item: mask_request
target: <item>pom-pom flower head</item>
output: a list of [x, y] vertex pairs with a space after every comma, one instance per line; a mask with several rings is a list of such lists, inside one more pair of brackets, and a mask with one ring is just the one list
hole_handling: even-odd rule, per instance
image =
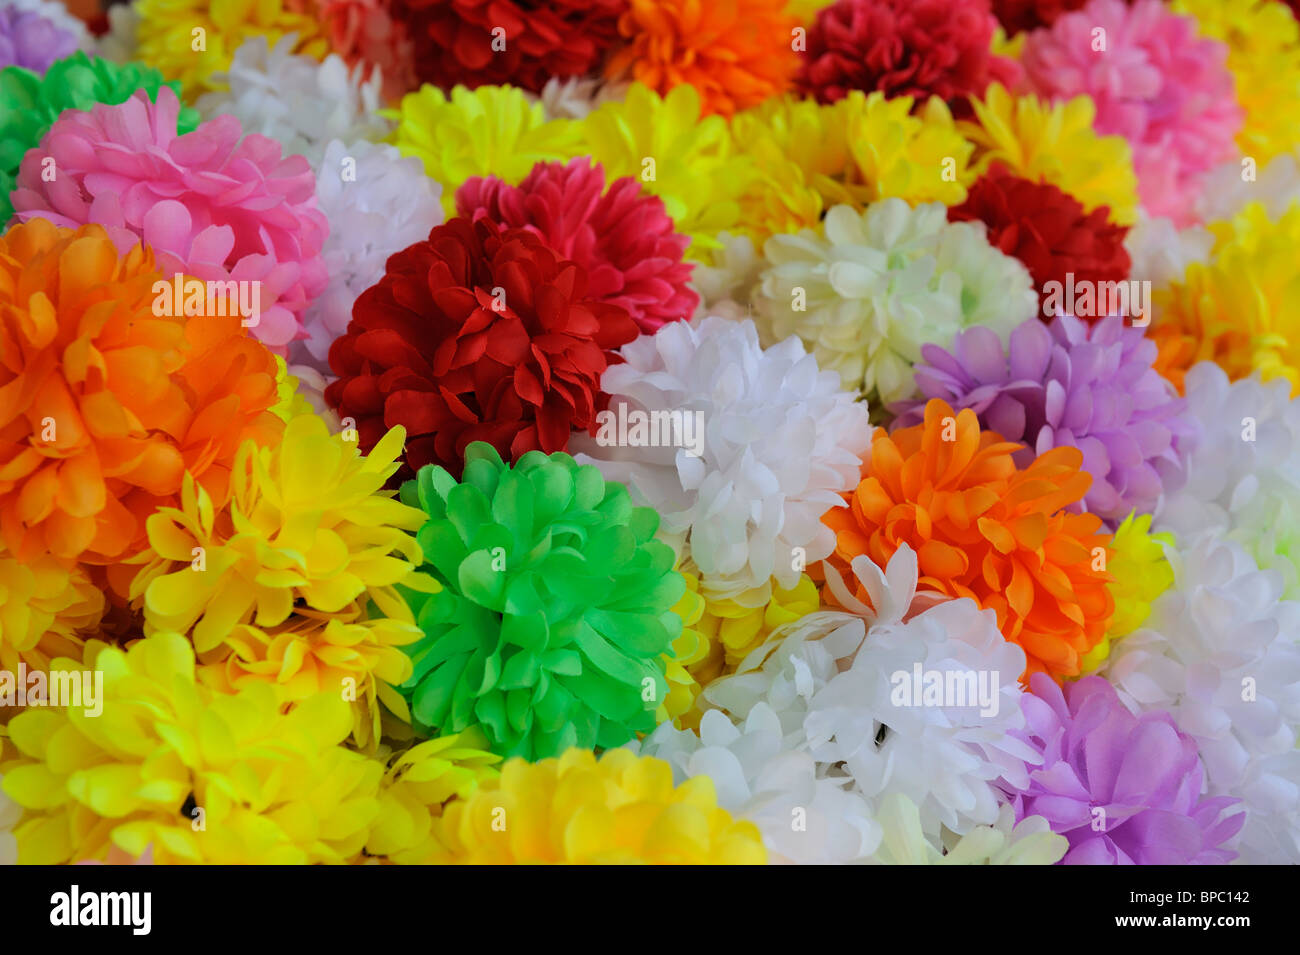
[[348, 332], [331, 347], [331, 367], [340, 377], [326, 389], [326, 398], [342, 417], [355, 419], [362, 449], [369, 449], [387, 429], [402, 424], [408, 432], [404, 478], [431, 462], [459, 474], [466, 446], [478, 439], [492, 444], [504, 456], [516, 459], [529, 450], [558, 451], [566, 448], [571, 430], [592, 426], [600, 399], [600, 379], [615, 349], [636, 336], [636, 327], [624, 309], [589, 298], [586, 270], [559, 256], [526, 228], [502, 231], [492, 221], [458, 218], [433, 229], [428, 239], [390, 257], [384, 278], [358, 298]]
[[[712, 782], [699, 777], [674, 788], [672, 769], [665, 761], [616, 749], [597, 759], [591, 751], [572, 749], [560, 756], [532, 763], [516, 758], [503, 765], [500, 778], [484, 783], [472, 797], [451, 802], [434, 828], [441, 850], [435, 861], [476, 864], [542, 863], [599, 864], [763, 864], [768, 860], [759, 831], [752, 823], [738, 821], [718, 805]], [[494, 823], [503, 810], [511, 823], [507, 828]]]
[[840, 0], [818, 13], [809, 32], [798, 85], [823, 103], [839, 100], [850, 90], [879, 91], [889, 98], [904, 95], [923, 100], [933, 95], [956, 107], [967, 95], [979, 95], [995, 76], [1007, 81], [1015, 77], [1014, 65], [989, 53], [995, 22], [984, 0]]
[[[222, 115], [183, 137], [175, 134], [180, 103], [170, 88], [163, 88], [155, 105], [140, 91], [123, 104], [64, 114], [45, 135], [41, 151], [30, 152], [21, 165], [13, 200], [20, 220], [40, 216], [71, 227], [95, 221], [105, 226], [122, 252], [142, 241], [154, 251], [164, 274], [184, 273], [206, 281], [250, 283], [244, 320], [260, 340], [283, 351], [301, 332], [301, 315], [310, 300], [324, 288], [327, 278], [320, 252], [329, 224], [315, 204], [314, 175], [303, 156], [282, 158], [279, 143], [257, 134], [244, 135], [236, 118]], [[55, 163], [59, 176], [52, 182], [43, 174], [46, 155]]]
[[1028, 673], [1046, 672], [1057, 680], [1080, 673], [1080, 658], [1101, 640], [1115, 605], [1106, 585], [1110, 575], [1093, 565], [1110, 540], [1096, 515], [1067, 513], [1066, 509], [1083, 498], [1090, 483], [1078, 449], [1060, 446], [1037, 457], [1026, 469], [1017, 469], [1013, 455], [1021, 447], [981, 428], [970, 408], [957, 412], [937, 397], [927, 404], [923, 423], [888, 434], [877, 431], [863, 479], [849, 498], [849, 508], [830, 510], [823, 520], [838, 534], [832, 565], [841, 570], [862, 554], [882, 568], [904, 543], [918, 553], [922, 588], [956, 597], [972, 597], [981, 607], [994, 609], [1004, 638], [1020, 645], [1028, 656]]
[[1034, 318], [1012, 332], [1006, 349], [991, 330], [978, 326], [958, 334], [951, 353], [937, 345], [924, 345], [916, 376], [923, 398], [899, 406], [895, 427], [913, 425], [924, 419], [926, 399], [941, 398], [958, 408], [972, 408], [983, 426], [1009, 440], [1027, 444], [1014, 458], [1022, 468], [1053, 447], [1076, 446], [1083, 454], [1083, 467], [1093, 478], [1082, 505], [1113, 525], [1134, 510], [1150, 513], [1164, 493], [1177, 489], [1184, 477], [1185, 460], [1198, 428], [1170, 384], [1151, 368], [1157, 350], [1140, 329], [1125, 325], [1125, 320], [1115, 315], [1091, 326], [1069, 315], [1060, 315], [1047, 327]]
[[237, 317], [155, 315], [155, 284], [162, 279], [148, 250], [138, 245], [121, 256], [99, 225], [71, 231], [37, 219], [13, 227], [0, 240], [0, 509], [0, 534], [11, 553], [24, 561], [48, 552], [61, 558], [110, 563], [133, 554], [143, 542], [145, 518], [160, 504], [174, 500], [187, 473], [221, 503], [225, 500], [230, 469], [241, 440], [270, 443], [283, 427], [269, 409], [277, 403], [274, 356], [248, 337]]
[[[1022, 54], [1028, 84], [1037, 92], [1056, 102], [1080, 95], [1090, 95], [1096, 107], [1095, 127], [1100, 134], [1123, 136], [1132, 146], [1142, 205], [1152, 215], [1172, 217], [1178, 225], [1192, 222], [1194, 203], [1206, 173], [1218, 163], [1236, 156], [1234, 138], [1243, 120], [1234, 92], [1233, 78], [1226, 68], [1227, 47], [1216, 41], [1198, 38], [1194, 19], [1171, 13], [1161, 0], [1137, 0], [1131, 7], [1122, 0], [1091, 0], [1083, 9], [1060, 17], [1049, 30], [1031, 33]], [[1098, 31], [1107, 38], [1105, 50], [1099, 53], [1095, 47]]]
[[925, 342], [948, 341], [963, 327], [986, 324], [1002, 336], [1035, 313], [1037, 300], [1023, 264], [989, 246], [979, 225], [947, 222], [944, 206], [930, 203], [913, 209], [898, 198], [874, 203], [861, 215], [848, 206], [832, 207], [819, 229], [771, 237], [763, 247], [767, 264], [754, 303], [764, 341], [777, 341], [796, 334], [808, 345], [822, 367], [838, 372], [843, 386], [888, 403], [914, 395], [912, 369]]
[[1028, 788], [1010, 793], [1020, 816], [1041, 815], [1071, 843], [1062, 864], [1132, 864], [1199, 865], [1228, 863], [1237, 855], [1225, 846], [1246, 821], [1234, 799], [1202, 797], [1204, 773], [1195, 742], [1180, 730], [1168, 713], [1151, 712], [1139, 717], [1129, 712], [1106, 680], [1092, 676], [1060, 688], [1045, 676], [1037, 673], [1021, 703], [1029, 722], [1024, 736], [1041, 754], [1041, 766], [1031, 768]]
[[625, 308], [642, 333], [653, 334], [663, 323], [689, 318], [700, 297], [687, 286], [693, 266], [680, 260], [690, 238], [676, 232], [658, 197], [642, 196], [638, 180], [623, 176], [606, 186], [603, 169], [580, 157], [565, 164], [539, 164], [517, 188], [496, 177], [470, 179], [457, 193], [457, 214], [474, 220], [483, 215], [504, 229], [523, 227], [540, 235], [559, 255], [572, 260], [587, 271], [591, 298]]
[[698, 91], [706, 113], [728, 115], [786, 91], [799, 64], [790, 39], [797, 22], [786, 10], [786, 0], [733, 0], [727, 3], [701, 3], [696, 0], [627, 0], [627, 8], [619, 20], [619, 31], [627, 43], [610, 57], [605, 73], [614, 78], [629, 77], [665, 95], [677, 85], [689, 85]]
[[449, 734], [478, 724], [496, 752], [533, 759], [555, 755], [572, 746], [610, 748], [655, 726], [655, 709], [667, 690], [660, 659], [680, 633], [681, 621], [671, 610], [685, 591], [672, 548], [654, 539], [659, 517], [649, 508], [634, 507], [624, 486], [606, 482], [595, 467], [577, 465], [569, 455], [529, 452], [510, 468], [490, 446], [478, 442], [469, 447], [460, 484], [441, 468], [428, 466], [402, 488], [402, 501], [426, 510], [428, 519], [417, 535], [440, 591], [408, 595], [425, 637], [406, 648], [414, 663], [414, 677], [403, 687], [415, 724]]

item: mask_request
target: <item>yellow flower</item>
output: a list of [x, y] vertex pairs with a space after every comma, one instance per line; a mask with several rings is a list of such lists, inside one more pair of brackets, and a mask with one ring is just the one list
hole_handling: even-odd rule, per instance
[[81, 658], [83, 640], [81, 635], [96, 628], [104, 615], [105, 605], [103, 594], [80, 566], [66, 567], [52, 556], [44, 555], [21, 563], [0, 546], [0, 669], [16, 671], [21, 661], [31, 669], [46, 670], [54, 657]]
[[627, 175], [639, 180], [644, 190], [660, 197], [678, 232], [689, 234], [693, 240], [687, 254], [697, 258], [701, 250], [717, 247], [716, 233], [736, 230], [740, 219], [740, 203], [755, 174], [753, 160], [734, 149], [726, 120], [717, 115], [702, 118], [699, 94], [689, 85], [675, 86], [664, 98], [639, 83], [632, 83], [624, 101], [605, 103], [581, 122], [581, 136], [592, 157], [604, 167], [607, 181]]
[[790, 0], [786, 5], [786, 12], [795, 17], [802, 23], [811, 24], [819, 11], [833, 4], [836, 0]]
[[1300, 206], [1292, 205], [1278, 220], [1271, 220], [1262, 203], [1248, 204], [1234, 219], [1210, 224], [1216, 243], [1209, 263], [1191, 263], [1182, 281], [1156, 292], [1153, 304], [1154, 319], [1150, 333], [1161, 349], [1156, 367], [1181, 389], [1185, 372], [1197, 361], [1211, 359], [1222, 366], [1234, 381], [1259, 370], [1264, 381], [1283, 377], [1291, 383], [1293, 395], [1300, 393], [1300, 316], [1295, 309], [1300, 297], [1300, 276], [1296, 269], [1296, 249], [1300, 244]]
[[300, 389], [299, 379], [291, 373], [283, 356], [274, 355], [277, 370], [276, 379], [277, 403], [269, 410], [284, 422], [300, 415], [314, 413], [312, 406]]
[[712, 780], [696, 776], [675, 789], [670, 765], [654, 757], [639, 757], [625, 749], [608, 750], [598, 761], [591, 751], [571, 748], [561, 756], [530, 764], [517, 756], [506, 762], [498, 779], [484, 782], [470, 798], [452, 800], [434, 826], [442, 850], [438, 861], [477, 864], [541, 863], [562, 864], [765, 864], [767, 855], [758, 830], [752, 823], [735, 821], [728, 812], [718, 807]]
[[213, 75], [228, 70], [237, 47], [253, 36], [265, 36], [272, 47], [284, 35], [291, 32], [298, 36], [294, 52], [322, 60], [330, 49], [319, 22], [315, 17], [291, 11], [282, 0], [138, 0], [132, 5], [138, 20], [136, 31], [137, 59], [161, 71], [166, 78], [181, 80], [187, 98], [192, 99], [201, 93], [227, 87], [213, 80]]
[[[88, 671], [103, 674], [101, 714], [83, 707], [28, 709], [11, 720], [8, 734], [19, 755], [0, 766], [5, 794], [27, 811], [15, 830], [20, 863], [57, 864], [77, 859], [105, 859], [113, 847], [138, 858], [150, 847], [158, 863], [287, 864], [347, 861], [361, 851], [377, 812], [382, 764], [340, 746], [351, 725], [348, 708], [337, 694], [321, 694], [283, 715], [272, 687], [260, 683], [236, 695], [216, 694], [196, 681], [193, 647], [180, 634], [161, 633], [139, 641], [126, 651], [93, 640], [86, 648]], [[58, 660], [55, 671], [84, 672], [72, 660]]]
[[422, 557], [412, 532], [426, 519], [422, 511], [397, 502], [383, 486], [397, 468], [405, 431], [395, 427], [364, 457], [344, 434], [331, 434], [323, 421], [312, 414], [291, 418], [277, 447], [264, 448], [247, 441], [238, 451], [232, 475], [229, 507], [216, 512], [206, 494], [186, 475], [180, 508], [161, 508], [146, 521], [150, 547], [138, 560], [146, 564], [131, 583], [130, 598], [144, 609], [146, 634], [160, 629], [189, 633], [202, 658], [227, 641], [237, 625], [251, 623], [261, 628], [277, 627], [303, 606], [330, 615], [344, 610], [364, 595], [400, 602], [392, 588], [399, 582], [418, 588], [433, 585], [414, 572]]
[[383, 112], [398, 123], [391, 139], [402, 154], [421, 159], [428, 175], [442, 185], [442, 205], [449, 216], [455, 213], [455, 191], [470, 177], [493, 175], [513, 185], [524, 179], [537, 162], [565, 160], [579, 154], [578, 127], [573, 121], [562, 119], [546, 121], [542, 103], [530, 103], [522, 91], [511, 86], [483, 86], [470, 90], [457, 85], [448, 97], [440, 89], [427, 85], [403, 97], [398, 110]]
[[1165, 544], [1171, 547], [1175, 544], [1172, 534], [1166, 532], [1151, 534], [1152, 516], [1131, 514], [1119, 526], [1108, 549], [1107, 570], [1112, 578], [1108, 586], [1115, 603], [1115, 611], [1101, 641], [1081, 658], [1081, 668], [1084, 674], [1094, 672], [1108, 657], [1112, 641], [1131, 634], [1145, 622], [1151, 611], [1151, 603], [1174, 584], [1174, 574], [1166, 556]]
[[1291, 151], [1300, 122], [1300, 28], [1290, 10], [1274, 0], [1174, 0], [1172, 10], [1194, 16], [1203, 35], [1225, 42], [1229, 48], [1227, 66], [1235, 77], [1237, 97], [1246, 113], [1245, 125], [1237, 138], [1239, 148], [1262, 166], [1273, 157]]
[[1120, 136], [1098, 136], [1093, 127], [1096, 106], [1086, 94], [1053, 106], [1031, 95], [1014, 99], [1000, 84], [991, 84], [982, 99], [971, 98], [976, 119], [958, 122], [958, 128], [975, 144], [974, 170], [980, 175], [994, 163], [1002, 163], [1022, 177], [1049, 182], [1078, 199], [1088, 211], [1104, 205], [1109, 207], [1111, 220], [1128, 226], [1137, 220], [1137, 180], [1128, 143]]
[[438, 853], [438, 844], [433, 837], [433, 826], [450, 799], [471, 797], [482, 784], [495, 779], [499, 774], [500, 756], [486, 751], [487, 739], [473, 730], [422, 742], [391, 757], [379, 794], [380, 810], [365, 849], [367, 856], [383, 857], [400, 864], [421, 864]]

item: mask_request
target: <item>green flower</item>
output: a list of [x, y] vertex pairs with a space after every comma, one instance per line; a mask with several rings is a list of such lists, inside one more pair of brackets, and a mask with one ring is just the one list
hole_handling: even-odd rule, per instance
[[652, 509], [633, 506], [627, 489], [563, 453], [528, 452], [512, 468], [485, 442], [468, 446], [464, 474], [459, 484], [444, 468], [428, 465], [401, 489], [402, 502], [422, 508], [430, 517], [417, 534], [430, 573], [444, 588], [433, 594], [403, 590], [426, 637], [402, 648], [413, 658], [414, 674], [401, 689], [418, 730], [448, 735], [478, 725], [496, 752], [535, 760], [558, 755], [570, 747], [614, 748], [655, 727], [655, 712], [668, 690], [661, 658], [681, 632], [681, 620], [672, 610], [685, 591], [685, 580], [674, 568], [674, 550], [654, 538], [660, 519]]
[[[0, 225], [13, 215], [11, 196], [21, 161], [28, 150], [36, 147], [62, 112], [68, 109], [89, 110], [98, 104], [120, 104], [138, 90], [145, 89], [152, 100], [165, 81], [158, 71], [138, 63], [119, 64], [78, 52], [54, 62], [43, 76], [21, 67], [11, 66], [0, 70]], [[200, 118], [194, 109], [185, 106], [179, 115], [178, 132], [183, 134], [195, 130]], [[180, 83], [165, 83], [180, 95]]]

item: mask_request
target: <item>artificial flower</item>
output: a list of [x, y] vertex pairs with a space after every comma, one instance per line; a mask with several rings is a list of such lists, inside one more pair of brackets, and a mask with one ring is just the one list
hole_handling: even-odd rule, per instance
[[991, 825], [974, 827], [962, 836], [945, 833], [938, 848], [924, 835], [917, 807], [902, 793], [892, 793], [881, 801], [877, 817], [884, 832], [882, 845], [869, 861], [874, 865], [1049, 865], [1058, 862], [1070, 847], [1067, 839], [1051, 831], [1048, 821], [1040, 816], [1028, 816], [1018, 821], [1010, 805], [1003, 805], [995, 822]]
[[402, 487], [402, 500], [428, 514], [417, 536], [428, 562], [426, 569], [441, 586], [430, 593], [406, 592], [424, 637], [406, 648], [414, 663], [414, 675], [403, 687], [415, 725], [450, 734], [479, 724], [495, 752], [533, 759], [556, 755], [571, 747], [616, 747], [655, 726], [655, 712], [667, 689], [660, 659], [680, 633], [681, 619], [671, 612], [685, 588], [671, 548], [653, 538], [660, 519], [650, 508], [634, 507], [626, 489], [563, 453], [528, 452], [511, 468], [487, 443], [470, 444], [460, 483], [441, 467], [427, 466]]
[[55, 61], [71, 55], [79, 49], [91, 46], [85, 25], [70, 15], [62, 4], [43, 0], [29, 0], [24, 3], [9, 3], [0, 8], [0, 67], [19, 66], [41, 74]]
[[385, 101], [392, 101], [416, 86], [414, 44], [401, 17], [402, 4], [393, 0], [286, 0], [286, 7], [296, 12], [313, 13], [326, 37], [331, 51], [343, 58], [349, 67], [361, 67], [369, 76], [380, 76]]
[[1174, 584], [1174, 573], [1166, 551], [1174, 546], [1174, 537], [1169, 532], [1151, 532], [1152, 515], [1132, 513], [1118, 526], [1108, 550], [1106, 569], [1113, 576], [1108, 586], [1114, 600], [1115, 610], [1101, 641], [1083, 657], [1081, 663], [1082, 673], [1095, 672], [1109, 656], [1113, 642], [1135, 631], [1149, 618], [1153, 602]]
[[660, 513], [666, 538], [679, 550], [688, 549], [706, 596], [732, 598], [748, 608], [767, 604], [773, 584], [793, 589], [803, 569], [830, 554], [835, 539], [819, 520], [827, 508], [841, 504], [839, 495], [854, 485], [871, 432], [866, 407], [841, 390], [834, 374], [822, 370], [794, 337], [764, 351], [752, 322], [737, 323], [711, 315], [697, 325], [674, 323], [622, 347], [622, 362], [607, 369], [601, 382], [611, 401], [594, 435], [576, 436], [570, 445], [581, 460], [596, 463], [607, 479], [626, 483], [638, 500]]
[[544, 109], [548, 121], [558, 119], [581, 120], [605, 103], [620, 101], [626, 94], [630, 84], [621, 82], [608, 82], [601, 78], [585, 77], [551, 77], [537, 96]]
[[85, 635], [94, 633], [105, 612], [105, 596], [81, 567], [65, 567], [58, 559], [45, 555], [21, 563], [0, 546], [0, 669], [14, 674], [22, 662], [31, 670], [47, 671], [51, 660], [57, 658], [79, 659]]
[[1214, 237], [1207, 229], [1198, 225], [1180, 229], [1168, 218], [1154, 218], [1140, 213], [1136, 222], [1129, 230], [1123, 242], [1131, 261], [1130, 280], [1150, 282], [1153, 295], [1182, 280], [1192, 262], [1208, 262], [1214, 243]]
[[401, 480], [432, 462], [458, 474], [468, 444], [482, 439], [513, 460], [530, 450], [559, 451], [567, 447], [571, 430], [592, 426], [600, 404], [600, 378], [618, 346], [636, 337], [636, 326], [623, 308], [590, 297], [586, 269], [563, 258], [526, 228], [501, 230], [491, 220], [457, 218], [432, 230], [428, 238], [390, 257], [384, 278], [357, 298], [348, 332], [332, 344], [330, 366], [339, 377], [326, 389], [326, 398], [342, 417], [354, 420], [363, 450], [367, 450], [390, 428], [402, 424], [409, 434]]
[[1003, 336], [1036, 312], [1037, 298], [1025, 265], [988, 245], [982, 226], [947, 222], [945, 207], [936, 203], [911, 208], [902, 199], [884, 199], [859, 213], [849, 206], [832, 207], [819, 229], [772, 237], [763, 245], [767, 265], [754, 301], [762, 339], [771, 343], [795, 334], [806, 343], [822, 367], [837, 371], [843, 387], [887, 404], [916, 394], [911, 372], [925, 342], [948, 342], [962, 328], [984, 324]]

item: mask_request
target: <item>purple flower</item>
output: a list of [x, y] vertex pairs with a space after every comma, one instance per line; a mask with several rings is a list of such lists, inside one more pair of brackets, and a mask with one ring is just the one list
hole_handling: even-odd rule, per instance
[[53, 61], [72, 55], [78, 48], [78, 39], [75, 35], [39, 13], [13, 6], [0, 7], [0, 68], [19, 65], [42, 75]]
[[1014, 329], [1006, 350], [993, 330], [978, 326], [957, 334], [951, 353], [936, 344], [925, 345], [914, 375], [923, 397], [891, 406], [898, 415], [894, 429], [922, 422], [926, 400], [939, 396], [956, 409], [970, 408], [979, 416], [982, 426], [1027, 446], [1016, 454], [1017, 465], [1025, 467], [1038, 455], [1058, 446], [1075, 446], [1083, 453], [1083, 467], [1094, 479], [1082, 506], [1114, 525], [1134, 510], [1151, 513], [1163, 492], [1181, 486], [1185, 478], [1185, 461], [1197, 433], [1196, 423], [1172, 385], [1152, 368], [1157, 349], [1139, 328], [1128, 326], [1116, 315], [1090, 325], [1072, 316], [1062, 314], [1047, 327], [1035, 318]]
[[1246, 819], [1244, 812], [1224, 813], [1241, 801], [1230, 797], [1202, 798], [1203, 768], [1193, 739], [1180, 732], [1168, 712], [1148, 712], [1139, 717], [1127, 710], [1108, 681], [1095, 676], [1067, 684], [1064, 691], [1045, 674], [1037, 673], [1021, 701], [1027, 728], [1016, 733], [1043, 756], [1041, 766], [1030, 768], [1028, 787], [1007, 792], [1018, 819], [1033, 815], [1045, 816], [1053, 831], [1065, 836], [1071, 845], [1061, 864], [1227, 864], [1238, 854], [1223, 845], [1237, 834]]

